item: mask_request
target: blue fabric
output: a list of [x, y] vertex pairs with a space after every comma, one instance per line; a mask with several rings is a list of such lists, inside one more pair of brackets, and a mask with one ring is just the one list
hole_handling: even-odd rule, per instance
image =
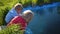
[[[34, 34], [60, 34], [60, 3], [52, 3], [54, 4], [50, 4], [41, 6], [42, 7], [38, 10], [36, 12], [34, 11], [32, 11], [36, 13], [34, 13], [34, 16], [32, 20], [31, 20], [29, 25], [28, 26], [30, 29], [31, 27], [31, 31], [32, 30]], [[37, 9], [36, 7], [35, 9]], [[59, 12], [59, 13], [58, 14], [58, 12]]]
[[14, 10], [14, 8], [10, 10], [6, 16], [5, 20], [7, 24], [8, 22], [9, 24], [9, 21], [13, 18], [19, 14], [15, 11], [17, 10]]
[[25, 34], [33, 34], [30, 28], [27, 27], [25, 31]]

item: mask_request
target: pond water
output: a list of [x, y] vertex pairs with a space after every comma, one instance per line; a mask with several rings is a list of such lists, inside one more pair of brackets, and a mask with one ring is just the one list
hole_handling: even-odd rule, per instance
[[[32, 20], [30, 22], [28, 26], [31, 30], [32, 30], [33, 34], [55, 34], [58, 33], [56, 34], [60, 33], [60, 2], [56, 2], [58, 3], [47, 4], [49, 5], [37, 6], [33, 7], [29, 6], [23, 9], [23, 11], [29, 9], [33, 11], [34, 12], [34, 16]], [[53, 33], [51, 33], [51, 32], [52, 32]], [[57, 33], [54, 33], [55, 32]]]

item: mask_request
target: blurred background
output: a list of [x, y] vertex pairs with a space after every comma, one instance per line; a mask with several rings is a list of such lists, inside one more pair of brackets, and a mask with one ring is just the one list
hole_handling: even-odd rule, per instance
[[[59, 25], [60, 25], [60, 0], [0, 0], [0, 27], [1, 25], [6, 25], [6, 22], [5, 22], [5, 17], [8, 12], [10, 9], [13, 8], [13, 7], [16, 3], [22, 3], [23, 6], [24, 8], [23, 11], [28, 9], [32, 10], [34, 12], [34, 16], [33, 19], [30, 22], [28, 26], [32, 31], [35, 34], [52, 34], [53, 33], [53, 34], [55, 34], [53, 33], [55, 31], [56, 32], [57, 31], [58, 34], [60, 33], [60, 26]], [[51, 31], [52, 33], [50, 33]], [[51, 28], [49, 29], [49, 28]], [[49, 32], [47, 33], [47, 32]], [[51, 26], [52, 26], [52, 27]], [[55, 28], [55, 29], [54, 29]], [[55, 33], [56, 34], [56, 33]]]

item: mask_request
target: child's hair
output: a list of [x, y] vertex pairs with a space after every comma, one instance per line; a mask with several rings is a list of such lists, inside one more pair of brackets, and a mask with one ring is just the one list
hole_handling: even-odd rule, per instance
[[14, 6], [15, 9], [19, 7], [19, 8], [23, 9], [23, 7], [21, 3], [18, 3], [15, 5]]
[[34, 14], [31, 10], [27, 10], [23, 12], [24, 19], [28, 22], [31, 20]]

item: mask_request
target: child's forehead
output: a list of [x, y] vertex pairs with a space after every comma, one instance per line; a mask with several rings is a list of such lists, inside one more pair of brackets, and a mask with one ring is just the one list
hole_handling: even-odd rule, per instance
[[26, 14], [33, 14], [31, 12], [27, 12]]
[[27, 12], [23, 14], [27, 15], [32, 14], [33, 15], [31, 12]]
[[31, 13], [33, 11], [29, 10], [26, 10], [22, 13], [29, 13], [30, 12]]
[[25, 16], [29, 16], [28, 15], [30, 16], [34, 14], [33, 13], [31, 10], [27, 10], [23, 12], [24, 17]]

